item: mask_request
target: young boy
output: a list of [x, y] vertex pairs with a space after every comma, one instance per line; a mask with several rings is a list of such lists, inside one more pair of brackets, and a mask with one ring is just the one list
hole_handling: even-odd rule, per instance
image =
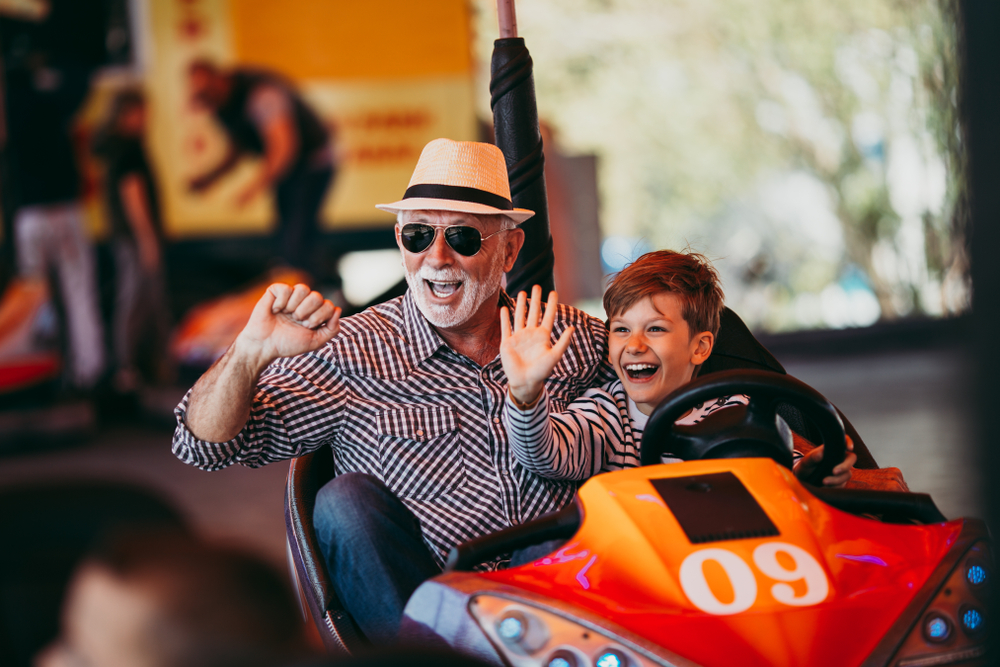
[[[582, 480], [597, 473], [639, 466], [642, 431], [652, 411], [668, 395], [691, 380], [697, 368], [710, 357], [724, 302], [716, 271], [702, 255], [665, 250], [648, 253], [617, 274], [604, 295], [604, 306], [609, 318], [609, 359], [619, 379], [602, 387], [589, 390], [563, 410], [550, 404], [543, 383], [563, 356], [573, 332], [571, 328], [564, 331], [554, 346], [550, 340], [558, 296], [552, 291], [542, 316], [539, 287], [535, 286], [529, 307], [523, 292], [518, 296], [512, 331], [507, 309], [501, 309], [501, 358], [509, 386], [504, 415], [509, 441], [519, 462], [531, 472], [548, 478]], [[730, 396], [698, 406], [676, 423], [693, 424], [719, 409], [748, 402], [746, 396]], [[851, 451], [824, 481], [824, 486], [842, 486], [848, 482], [856, 456]], [[804, 478], [822, 459], [822, 446], [805, 455], [794, 451], [794, 472]], [[664, 462], [676, 462], [680, 459], [664, 456]]]

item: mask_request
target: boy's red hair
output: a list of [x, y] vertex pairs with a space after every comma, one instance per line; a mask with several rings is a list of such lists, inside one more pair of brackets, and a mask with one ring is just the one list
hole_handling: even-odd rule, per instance
[[626, 267], [613, 278], [603, 297], [604, 308], [609, 318], [621, 314], [642, 299], [660, 292], [669, 292], [679, 295], [684, 303], [682, 315], [689, 326], [691, 335], [707, 331], [717, 336], [724, 303], [724, 297], [717, 272], [703, 255], [698, 253], [680, 253], [669, 250], [660, 250], [645, 254]]

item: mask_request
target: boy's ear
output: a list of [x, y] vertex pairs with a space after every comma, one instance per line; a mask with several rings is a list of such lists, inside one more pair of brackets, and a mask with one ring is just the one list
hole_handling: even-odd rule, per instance
[[705, 331], [695, 335], [692, 340], [691, 348], [692, 352], [691, 363], [696, 366], [703, 364], [709, 357], [712, 351], [714, 344], [714, 336], [710, 331]]

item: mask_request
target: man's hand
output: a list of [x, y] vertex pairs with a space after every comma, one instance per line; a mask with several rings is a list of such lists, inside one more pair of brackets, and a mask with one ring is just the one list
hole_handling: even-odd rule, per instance
[[[858, 457], [853, 452], [853, 442], [848, 435], [846, 441], [846, 454], [844, 460], [835, 467], [830, 475], [823, 479], [823, 486], [843, 488], [850, 480], [852, 469]], [[820, 463], [823, 457], [824, 446], [816, 447], [803, 456], [794, 466], [794, 473], [800, 479], [806, 479]]]
[[293, 286], [277, 283], [271, 285], [257, 303], [247, 325], [227, 351], [198, 381], [191, 392], [186, 418], [187, 426], [195, 437], [211, 442], [225, 442], [235, 437], [244, 427], [249, 417], [260, 374], [271, 362], [279, 358], [293, 356], [318, 349], [339, 332], [340, 309], [304, 284]]
[[550, 342], [559, 297], [555, 291], [550, 292], [544, 316], [540, 319], [541, 303], [541, 287], [537, 285], [532, 288], [532, 297], [526, 314], [526, 295], [522, 291], [517, 297], [512, 332], [508, 308], [502, 307], [500, 313], [501, 336], [500, 355], [512, 398], [521, 405], [531, 404], [538, 398], [544, 384], [568, 347], [575, 329], [569, 326], [562, 334], [554, 346]]
[[282, 283], [271, 284], [256, 305], [248, 323], [234, 343], [241, 353], [257, 361], [256, 365], [260, 368], [279, 358], [293, 356], [316, 350], [334, 337], [339, 331], [340, 309], [304, 284], [298, 284], [293, 287]]

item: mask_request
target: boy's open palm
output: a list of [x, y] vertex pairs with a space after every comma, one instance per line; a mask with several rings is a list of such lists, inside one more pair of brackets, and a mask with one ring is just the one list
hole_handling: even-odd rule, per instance
[[558, 303], [558, 294], [554, 291], [550, 292], [544, 315], [541, 312], [541, 287], [536, 285], [532, 290], [530, 305], [526, 304], [527, 298], [523, 291], [518, 296], [514, 313], [512, 330], [509, 312], [505, 306], [500, 313], [501, 336], [500, 355], [511, 395], [518, 403], [527, 404], [533, 403], [541, 392], [545, 380], [549, 377], [568, 347], [574, 331], [574, 327], [567, 327], [553, 346], [550, 340]]
[[270, 285], [256, 305], [248, 323], [240, 335], [240, 342], [252, 352], [269, 361], [279, 358], [293, 356], [316, 350], [335, 336], [339, 330], [340, 309], [304, 284], [298, 284], [293, 287], [282, 283]]

